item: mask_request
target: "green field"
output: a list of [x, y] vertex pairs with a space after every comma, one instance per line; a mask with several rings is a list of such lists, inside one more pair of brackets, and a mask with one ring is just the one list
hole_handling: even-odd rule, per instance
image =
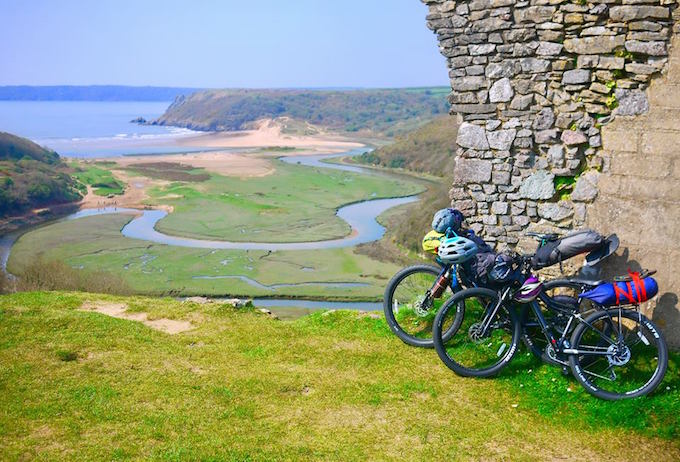
[[[52, 224], [27, 233], [19, 239], [13, 248], [8, 268], [12, 273], [21, 274], [23, 266], [38, 259], [65, 261], [68, 265], [88, 271], [103, 270], [119, 275], [137, 292], [149, 294], [179, 293], [184, 294], [283, 297], [301, 297], [327, 299], [380, 299], [386, 282], [399, 268], [394, 264], [377, 261], [358, 253], [352, 248], [299, 251], [256, 251], [199, 249], [172, 247], [123, 237], [119, 230], [133, 217], [129, 215], [111, 214]], [[245, 276], [263, 285], [298, 284], [288, 287], [261, 288], [236, 278], [214, 279], [196, 279], [197, 276]], [[356, 287], [326, 286], [324, 282], [368, 284]]]
[[253, 178], [235, 178], [212, 174], [210, 179], [199, 183], [176, 182], [164, 187], [151, 188], [149, 205], [171, 205], [175, 211], [158, 223], [156, 228], [165, 234], [196, 238], [238, 241], [265, 242], [296, 242], [324, 240], [343, 237], [349, 234], [350, 229], [346, 222], [334, 215], [341, 205], [368, 199], [405, 196], [421, 192], [424, 188], [413, 180], [392, 178], [288, 164], [274, 159], [276, 174]]
[[[380, 300], [387, 281], [400, 267], [349, 248], [300, 251], [263, 251], [219, 250], [172, 247], [123, 237], [119, 231], [132, 219], [130, 215], [110, 214], [51, 224], [28, 232], [15, 243], [8, 266], [9, 271], [20, 275], [27, 266], [38, 259], [60, 261], [83, 271], [104, 271], [121, 276], [134, 292], [148, 294], [219, 295], [356, 300]], [[290, 242], [323, 240], [344, 237], [350, 233], [349, 225], [334, 214], [342, 205], [368, 199], [409, 195], [422, 191], [425, 186], [418, 179], [402, 176], [369, 175], [289, 164], [273, 159], [277, 173], [262, 177], [244, 178], [228, 177], [172, 163], [153, 163], [151, 158], [149, 163], [128, 167], [131, 173], [165, 181], [161, 185], [150, 188], [147, 204], [171, 206], [174, 211], [155, 225], [158, 230], [167, 234], [196, 238], [239, 241]], [[86, 166], [90, 180], [104, 177], [109, 165]], [[387, 212], [393, 214], [404, 208]]]
[[106, 164], [96, 165], [82, 163], [72, 163], [74, 170], [72, 176], [82, 184], [91, 186], [95, 194], [101, 196], [107, 196], [112, 194], [116, 195], [124, 193], [125, 185], [121, 181], [117, 180], [111, 172], [105, 168]]
[[[680, 397], [677, 355], [671, 356], [671, 368], [659, 391], [651, 397], [618, 403], [600, 401], [586, 394], [573, 380], [521, 353], [517, 361], [496, 380], [462, 379], [447, 370], [432, 351], [407, 347], [389, 332], [383, 320], [348, 312], [317, 313], [293, 322], [276, 321], [260, 313], [217, 304], [200, 305], [164, 299], [124, 298], [57, 292], [53, 293], [20, 293], [0, 298], [0, 460], [160, 460], [164, 461], [381, 460], [568, 460], [667, 461], [680, 459], [679, 428]], [[135, 322], [79, 310], [84, 301], [121, 304], [133, 312], [146, 312], [150, 319], [164, 318], [189, 320], [195, 329], [173, 336]]]

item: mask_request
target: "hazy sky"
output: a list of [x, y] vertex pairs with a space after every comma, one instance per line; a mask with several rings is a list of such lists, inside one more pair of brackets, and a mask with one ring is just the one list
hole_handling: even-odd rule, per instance
[[448, 81], [444, 58], [439, 53], [434, 35], [425, 26], [426, 7], [418, 0], [252, 0], [194, 1], [150, 0], [124, 1], [92, 0], [84, 1], [0, 0], [0, 85], [111, 84], [209, 87], [312, 87], [345, 86], [386, 87], [446, 85]]

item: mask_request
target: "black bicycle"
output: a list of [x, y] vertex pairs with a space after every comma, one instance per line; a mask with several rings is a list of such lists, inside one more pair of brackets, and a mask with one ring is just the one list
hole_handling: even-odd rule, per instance
[[[460, 265], [444, 264], [438, 257], [434, 260], [438, 266], [430, 265], [416, 265], [407, 267], [399, 271], [389, 282], [384, 293], [384, 302], [383, 307], [386, 320], [393, 333], [408, 345], [433, 349], [432, 330], [436, 314], [447, 301], [456, 293], [466, 288], [478, 287], [475, 281]], [[578, 305], [575, 297], [588, 282], [568, 279], [556, 279], [545, 284], [547, 293], [561, 294], [562, 302]], [[542, 334], [528, 321], [520, 337], [532, 353], [548, 362], [556, 364], [546, 352]], [[538, 248], [559, 237], [555, 234], [527, 233], [538, 241]], [[451, 335], [457, 323], [451, 323], [446, 332], [447, 336]], [[557, 323], [564, 321], [559, 317], [553, 320]]]
[[[454, 294], [442, 307], [435, 317], [432, 336], [436, 351], [445, 365], [461, 376], [476, 377], [488, 377], [499, 373], [510, 361], [516, 352], [523, 330], [532, 318], [545, 338], [546, 354], [559, 363], [567, 362], [574, 376], [588, 392], [602, 399], [615, 400], [645, 395], [652, 392], [662, 381], [667, 367], [668, 355], [666, 343], [659, 329], [640, 312], [639, 305], [618, 306], [610, 309], [590, 302], [591, 309], [584, 311], [581, 306], [581, 297], [576, 297], [576, 302], [548, 295], [544, 286], [535, 299], [528, 303], [528, 315], [517, 300], [517, 295], [521, 293], [523, 283], [530, 274], [529, 257], [517, 257], [518, 270], [514, 278], [495, 290], [481, 287], [466, 289]], [[457, 326], [455, 335], [448, 334], [447, 327], [453, 324]], [[551, 316], [544, 315], [541, 304]]]

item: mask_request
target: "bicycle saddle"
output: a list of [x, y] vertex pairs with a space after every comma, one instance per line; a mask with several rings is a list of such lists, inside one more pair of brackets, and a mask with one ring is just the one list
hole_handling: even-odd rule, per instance
[[577, 277], [575, 278], [570, 278], [569, 281], [582, 285], [594, 287], [599, 285], [603, 283], [605, 281], [603, 280], [596, 280], [587, 278]]

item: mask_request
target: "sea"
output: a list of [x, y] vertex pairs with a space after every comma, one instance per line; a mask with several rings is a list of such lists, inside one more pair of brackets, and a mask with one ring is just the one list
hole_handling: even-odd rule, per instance
[[27, 138], [41, 145], [54, 150], [64, 157], [107, 157], [131, 154], [146, 154], [186, 152], [188, 147], [177, 146], [177, 140], [184, 137], [190, 137], [201, 133], [187, 129], [175, 127], [140, 125], [130, 121], [139, 117], [152, 120], [162, 115], [171, 102], [146, 102], [40, 101], [0, 101], [0, 130]]

